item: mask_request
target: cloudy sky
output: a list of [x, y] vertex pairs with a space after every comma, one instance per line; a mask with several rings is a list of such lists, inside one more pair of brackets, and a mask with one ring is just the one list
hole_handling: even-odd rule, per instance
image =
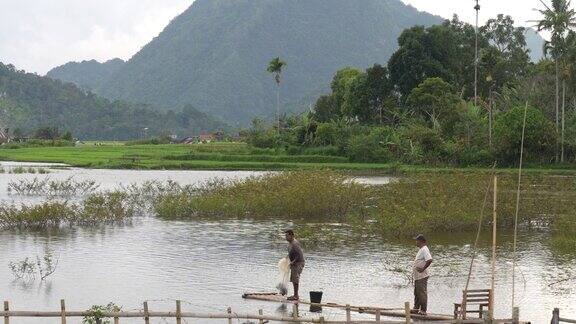
[[[128, 59], [144, 45], [160, 33], [170, 20], [190, 6], [194, 0], [0, 0], [0, 62], [14, 64], [20, 69], [43, 74], [52, 68], [70, 61], [79, 61], [93, 59], [104, 61], [116, 57]], [[527, 21], [539, 17], [532, 9], [541, 6], [539, 0], [481, 0], [481, 22], [499, 13], [512, 14], [520, 25], [531, 25]], [[450, 18], [455, 11], [464, 21], [474, 23], [474, 0], [401, 0], [421, 10]]]

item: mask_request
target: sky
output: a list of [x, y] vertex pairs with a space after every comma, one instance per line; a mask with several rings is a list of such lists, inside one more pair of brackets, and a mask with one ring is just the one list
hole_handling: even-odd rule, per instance
[[[52, 68], [69, 62], [95, 59], [101, 62], [117, 57], [127, 60], [162, 31], [171, 20], [191, 5], [194, 0], [0, 0], [0, 62], [14, 64], [17, 68], [43, 75]], [[500, 13], [511, 14], [516, 20], [517, 24], [525, 26], [533, 25], [527, 20], [537, 19], [538, 15], [532, 8], [541, 8], [540, 0], [480, 0], [481, 7], [480, 16], [481, 23]], [[456, 12], [465, 22], [475, 23], [474, 5], [476, 0], [401, 0], [423, 11], [449, 18]]]

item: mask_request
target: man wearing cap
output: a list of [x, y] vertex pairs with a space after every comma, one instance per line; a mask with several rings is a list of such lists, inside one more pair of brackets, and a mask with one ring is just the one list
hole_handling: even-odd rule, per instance
[[427, 285], [429, 276], [428, 269], [433, 260], [430, 251], [428, 247], [426, 238], [421, 234], [415, 236], [416, 244], [419, 249], [415, 259], [413, 267], [414, 277], [414, 294], [415, 296], [413, 312], [423, 315], [426, 315], [427, 311], [427, 303], [428, 299], [427, 294]]
[[288, 300], [299, 300], [299, 288], [300, 276], [304, 267], [305, 261], [303, 252], [299, 242], [295, 239], [295, 235], [293, 229], [286, 229], [285, 232], [285, 237], [289, 244], [288, 247], [288, 256], [290, 260], [290, 267], [291, 271], [290, 276], [290, 280], [293, 284], [294, 291], [294, 295], [288, 298]]

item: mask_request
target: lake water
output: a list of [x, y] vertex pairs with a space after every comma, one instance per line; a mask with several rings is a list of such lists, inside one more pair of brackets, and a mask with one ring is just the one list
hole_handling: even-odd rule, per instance
[[[246, 301], [241, 298], [243, 292], [273, 291], [277, 281], [277, 262], [285, 253], [286, 246], [280, 231], [289, 221], [250, 221], [230, 220], [166, 221], [143, 215], [130, 225], [34, 232], [10, 230], [0, 231], [0, 300], [9, 300], [13, 310], [59, 310], [59, 299], [66, 299], [69, 310], [84, 310], [92, 305], [113, 302], [127, 310], [140, 310], [143, 301], [149, 301], [150, 310], [173, 311], [175, 299], [183, 300], [183, 311], [223, 312], [229, 307], [238, 312], [256, 313], [261, 308], [267, 315], [291, 311], [273, 303]], [[396, 270], [409, 268], [416, 251], [411, 242], [388, 241], [382, 238], [354, 233], [332, 223], [334, 230], [344, 237], [329, 244], [305, 246], [307, 261], [302, 278], [302, 296], [311, 290], [323, 290], [323, 301], [389, 307], [403, 307], [404, 302], [412, 300], [412, 288], [408, 283], [406, 273]], [[522, 318], [537, 323], [549, 323], [553, 307], [559, 307], [565, 317], [576, 318], [576, 255], [559, 254], [549, 247], [547, 233], [525, 233], [520, 237], [518, 278], [516, 295]], [[473, 234], [436, 235], [427, 232], [435, 260], [429, 286], [430, 312], [451, 314], [454, 302], [460, 299], [468, 270]], [[186, 171], [137, 171], [54, 169], [46, 175], [0, 173], [0, 202], [18, 202], [23, 198], [9, 195], [6, 189], [8, 182], [16, 179], [42, 177], [65, 179], [73, 175], [75, 179], [95, 179], [106, 189], [112, 189], [120, 183], [141, 183], [148, 180], [174, 180], [184, 184], [193, 184], [214, 178], [239, 179], [257, 174], [252, 172]], [[46, 245], [53, 251], [59, 261], [56, 273], [45, 283], [24, 284], [14, 280], [8, 263], [43, 254]], [[497, 271], [496, 314], [500, 317], [510, 317], [512, 243], [510, 236], [504, 235], [499, 238]], [[471, 287], [488, 288], [490, 283], [490, 237], [483, 237]], [[324, 309], [323, 314], [327, 319], [342, 319], [342, 312]], [[43, 323], [56, 321], [24, 319], [12, 319], [11, 323]], [[388, 179], [361, 179], [366, 182], [385, 183]], [[222, 323], [226, 321], [188, 321], [187, 323]], [[124, 323], [141, 323], [143, 320], [132, 320]], [[159, 319], [152, 323], [170, 323]], [[80, 323], [79, 319], [68, 323]]]

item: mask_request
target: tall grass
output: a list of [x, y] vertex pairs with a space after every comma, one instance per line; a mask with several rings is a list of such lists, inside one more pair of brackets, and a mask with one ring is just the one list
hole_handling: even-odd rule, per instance
[[161, 197], [155, 204], [155, 211], [162, 218], [188, 218], [204, 216], [233, 217], [237, 218], [248, 217], [275, 217], [287, 219], [293, 218], [336, 219], [341, 219], [350, 214], [361, 214], [365, 212], [369, 201], [371, 192], [368, 187], [350, 181], [344, 176], [335, 172], [323, 171], [312, 171], [308, 172], [288, 172], [269, 174], [238, 181], [227, 182], [219, 180], [209, 182], [198, 188], [194, 192], [171, 194]]
[[[378, 224], [383, 232], [400, 236], [412, 235], [418, 232], [438, 232], [471, 231], [476, 230], [486, 190], [492, 189], [492, 178], [489, 174], [467, 173], [435, 174], [428, 173], [409, 176], [384, 187], [379, 202]], [[520, 226], [531, 228], [548, 228], [559, 217], [576, 216], [576, 184], [573, 178], [564, 177], [525, 176], [522, 185], [519, 219]], [[500, 175], [497, 207], [499, 227], [512, 228], [514, 221], [517, 183], [516, 177], [511, 175]], [[485, 209], [484, 226], [491, 224], [492, 216], [492, 191], [490, 191]]]
[[50, 201], [35, 205], [30, 206], [26, 205], [4, 204], [0, 205], [0, 229], [18, 228], [23, 229], [35, 229], [58, 228], [65, 226], [91, 226], [99, 224], [112, 224], [125, 223], [130, 221], [134, 214], [135, 208], [126, 202], [126, 197], [124, 193], [111, 192], [90, 195], [87, 199], [80, 203], [58, 202], [52, 202]]

